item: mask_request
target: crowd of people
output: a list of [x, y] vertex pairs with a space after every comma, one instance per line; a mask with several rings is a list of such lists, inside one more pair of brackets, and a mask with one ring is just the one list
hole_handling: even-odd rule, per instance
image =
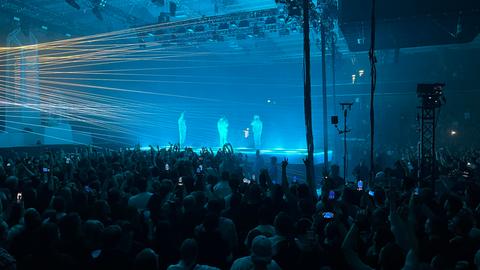
[[302, 179], [290, 179], [287, 175], [288, 159], [263, 163], [261, 153], [254, 158], [235, 153], [229, 144], [216, 152], [205, 148], [198, 153], [173, 145], [169, 148], [117, 150], [82, 148], [70, 153], [54, 150], [31, 155], [17, 152], [0, 158], [0, 269], [50, 269], [187, 270], [230, 269], [234, 270], [319, 269], [480, 269], [480, 199], [477, 179], [480, 162], [480, 151], [473, 150], [456, 154], [445, 151], [438, 153], [439, 177], [435, 182], [431, 179], [418, 179], [415, 162], [407, 157], [400, 158], [392, 168], [376, 167], [376, 177], [368, 182], [369, 170], [363, 162], [352, 171], [355, 177], [346, 182], [339, 174], [339, 167], [333, 164], [329, 173], [324, 175], [318, 189]]

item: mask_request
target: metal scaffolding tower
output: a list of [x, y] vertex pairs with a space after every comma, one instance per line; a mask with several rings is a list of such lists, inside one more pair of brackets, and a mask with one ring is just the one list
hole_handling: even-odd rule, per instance
[[420, 115], [419, 119], [420, 123], [419, 161], [419, 167], [418, 176], [420, 181], [423, 182], [431, 181], [432, 188], [434, 188], [436, 177], [436, 163], [435, 140], [435, 130], [437, 122], [438, 111], [445, 102], [443, 91], [445, 84], [439, 83], [433, 84], [419, 84], [417, 87], [417, 95], [419, 98], [422, 105], [418, 107], [420, 110]]

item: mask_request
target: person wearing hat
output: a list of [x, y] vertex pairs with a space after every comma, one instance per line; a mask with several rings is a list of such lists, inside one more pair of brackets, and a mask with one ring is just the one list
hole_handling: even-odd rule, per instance
[[262, 235], [259, 235], [252, 240], [251, 252], [250, 256], [243, 257], [235, 260], [230, 270], [247, 270], [256, 269], [275, 270], [279, 270], [281, 269], [277, 263], [272, 259], [272, 244], [270, 240], [266, 237]]

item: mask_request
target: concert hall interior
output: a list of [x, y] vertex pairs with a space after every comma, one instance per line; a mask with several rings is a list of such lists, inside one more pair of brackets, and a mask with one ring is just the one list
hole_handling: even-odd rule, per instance
[[480, 269], [480, 145], [478, 141], [480, 112], [480, 0], [391, 0], [0, 0], [0, 269], [358, 269]]

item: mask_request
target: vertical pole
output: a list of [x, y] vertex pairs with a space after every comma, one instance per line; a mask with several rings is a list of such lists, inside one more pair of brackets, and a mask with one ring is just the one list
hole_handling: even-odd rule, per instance
[[347, 180], [347, 154], [348, 156], [347, 147], [347, 108], [345, 108], [344, 111], [344, 130], [343, 128], [344, 134], [344, 178], [346, 182]]
[[[336, 69], [335, 71], [336, 65], [335, 67], [336, 61], [336, 47], [335, 36], [332, 36], [332, 42], [331, 46], [332, 50], [332, 60], [331, 58], [332, 64], [331, 63], [332, 71], [332, 107], [334, 111], [333, 115], [338, 115], [337, 113], [336, 92]], [[332, 148], [333, 152], [332, 156], [334, 161], [338, 159], [337, 158], [336, 154], [339, 147], [338, 146], [338, 140], [334, 139]]]
[[324, 174], [328, 173], [328, 127], [327, 123], [328, 119], [327, 102], [327, 89], [326, 66], [326, 39], [325, 41], [326, 36], [324, 22], [321, 22], [321, 34], [322, 66], [322, 86], [323, 120], [323, 135], [324, 157]]
[[305, 163], [306, 168], [307, 182], [312, 190], [315, 191], [314, 164], [314, 147], [312, 125], [312, 117], [311, 94], [310, 57], [310, 42], [309, 9], [309, 4], [310, 0], [303, 0], [303, 21], [304, 55], [304, 110], [305, 116], [306, 134], [307, 148], [308, 154]]
[[436, 148], [435, 150], [436, 144], [435, 145], [436, 135], [436, 113], [435, 115], [436, 108], [432, 108], [432, 144], [431, 155], [432, 153], [431, 160], [432, 164], [431, 165], [431, 182], [432, 180], [431, 187], [433, 192], [435, 192], [435, 184], [437, 176], [436, 171], [436, 160], [437, 162], [436, 155]]

